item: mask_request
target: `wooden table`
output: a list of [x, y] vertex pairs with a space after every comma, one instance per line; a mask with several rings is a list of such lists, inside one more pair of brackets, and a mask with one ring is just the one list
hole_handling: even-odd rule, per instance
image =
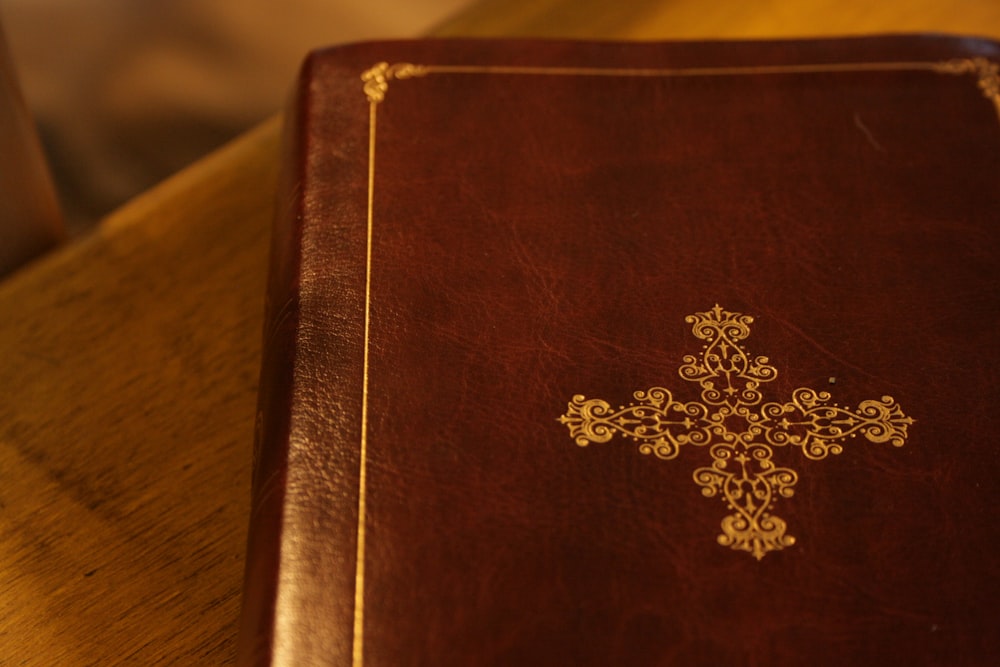
[[[273, 119], [140, 197], [109, 217], [90, 237], [53, 254], [0, 283], [0, 589], [0, 665], [223, 664], [233, 661], [242, 574], [269, 220], [277, 168], [278, 120]], [[640, 0], [623, 7], [600, 0], [484, 0], [436, 31], [440, 35], [530, 35], [619, 38], [684, 38], [819, 35], [934, 30], [1000, 36], [1000, 4], [993, 0], [805, 0], [791, 4], [780, 0]]]

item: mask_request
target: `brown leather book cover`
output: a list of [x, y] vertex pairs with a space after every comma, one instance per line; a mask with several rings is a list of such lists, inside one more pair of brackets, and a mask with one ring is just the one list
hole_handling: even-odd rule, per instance
[[820, 41], [638, 44], [506, 41], [433, 41], [354, 45], [316, 53], [307, 61], [289, 120], [287, 167], [275, 230], [240, 659], [243, 665], [333, 665], [346, 667], [560, 665], [1000, 665], [1000, 446], [1000, 45], [970, 38], [894, 36]]

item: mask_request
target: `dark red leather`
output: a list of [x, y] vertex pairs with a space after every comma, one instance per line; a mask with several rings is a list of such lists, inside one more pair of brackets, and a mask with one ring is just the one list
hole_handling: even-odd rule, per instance
[[[645, 44], [477, 41], [433, 41], [355, 45], [314, 53], [305, 67], [291, 118], [287, 176], [276, 226], [240, 659], [242, 665], [635, 665], [1000, 665], [1000, 535], [995, 504], [1000, 494], [1000, 94], [987, 66], [1000, 60], [1000, 46], [988, 41], [942, 37], [882, 37], [825, 41]], [[700, 401], [700, 389], [677, 372], [704, 345], [684, 318], [715, 306], [754, 317], [744, 348], [778, 370], [776, 380], [759, 385], [766, 401], [787, 401], [799, 386], [829, 392], [841, 407], [891, 395], [912, 422], [903, 446], [848, 438], [841, 454], [811, 461], [794, 447], [774, 447], [774, 462], [799, 474], [793, 496], [774, 505], [796, 543], [758, 558], [717, 543], [726, 503], [703, 494], [692, 474], [713, 462], [707, 447], [684, 445], [672, 461], [644, 455], [624, 436], [579, 448], [560, 419], [577, 393], [624, 407], [636, 391], [665, 386], [678, 401]], [[381, 61], [393, 64], [585, 68], [582, 72], [444, 72], [390, 79], [375, 112], [362, 612], [355, 610], [364, 375], [370, 104], [360, 75]], [[840, 65], [855, 63], [936, 63], [984, 57], [976, 72]], [[679, 70], [651, 75], [589, 72], [611, 68]], [[787, 71], [794, 64], [834, 66]]]

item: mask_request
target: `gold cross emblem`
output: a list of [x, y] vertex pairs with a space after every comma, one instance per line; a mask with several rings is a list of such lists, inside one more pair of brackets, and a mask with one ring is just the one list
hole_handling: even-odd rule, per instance
[[695, 336], [705, 342], [699, 356], [686, 355], [679, 370], [680, 377], [701, 387], [701, 401], [676, 401], [668, 388], [658, 387], [633, 393], [637, 402], [614, 409], [606, 401], [575, 395], [570, 402], [566, 413], [559, 418], [579, 446], [607, 442], [618, 434], [636, 441], [640, 453], [668, 460], [677, 457], [683, 445], [710, 447], [711, 465], [695, 469], [693, 477], [705, 497], [720, 497], [732, 513], [722, 519], [718, 544], [751, 553], [758, 561], [766, 554], [795, 544], [795, 537], [786, 534], [786, 521], [771, 513], [778, 497], [791, 498], [799, 475], [794, 470], [776, 465], [772, 458], [774, 447], [798, 447], [808, 459], [819, 460], [842, 452], [844, 440], [861, 435], [871, 442], [903, 446], [913, 419], [905, 415], [892, 397], [862, 401], [854, 410], [831, 403], [830, 393], [803, 387], [795, 389], [787, 402], [763, 402], [760, 385], [774, 380], [778, 373], [765, 356], [751, 357], [739, 342], [750, 336], [751, 316], [723, 310], [718, 304], [710, 310], [685, 317]]

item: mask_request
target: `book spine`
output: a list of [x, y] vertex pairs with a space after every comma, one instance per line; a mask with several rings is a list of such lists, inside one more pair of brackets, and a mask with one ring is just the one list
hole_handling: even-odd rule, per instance
[[[307, 115], [310, 91], [308, 85], [298, 85], [286, 112], [282, 140], [281, 170], [276, 199], [269, 260], [270, 265], [266, 297], [261, 369], [253, 455], [252, 499], [237, 657], [237, 664], [243, 666], [270, 666], [273, 655], [283, 527], [283, 511], [286, 489], [293, 383], [299, 315], [299, 280], [301, 265], [301, 239], [305, 204], [303, 182], [309, 132]], [[308, 82], [313, 62], [311, 57], [304, 65], [299, 80]]]

